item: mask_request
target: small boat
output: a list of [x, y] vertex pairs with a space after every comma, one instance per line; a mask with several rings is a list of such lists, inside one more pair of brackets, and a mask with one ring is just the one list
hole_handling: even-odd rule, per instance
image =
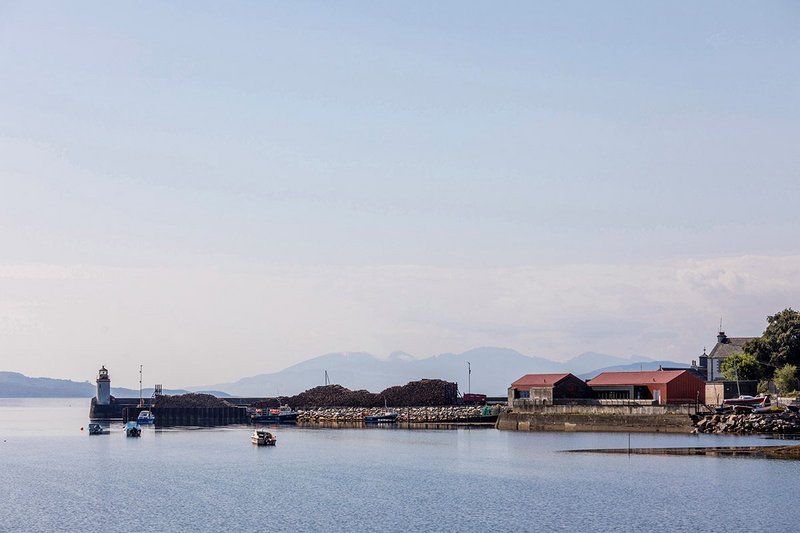
[[155, 420], [155, 417], [150, 410], [144, 410], [139, 413], [137, 418], [137, 422], [141, 425], [153, 424]]
[[251, 422], [258, 423], [296, 423], [299, 412], [292, 410], [288, 405], [284, 405], [277, 409], [257, 409], [251, 413], [250, 418]]
[[97, 423], [90, 423], [88, 426], [88, 435], [95, 435], [108, 434], [108, 431], [101, 425]]
[[251, 436], [251, 442], [259, 446], [276, 446], [276, 437], [270, 432], [264, 429], [256, 429]]
[[757, 407], [753, 409], [752, 413], [763, 414], [778, 414], [784, 412], [784, 408], [777, 405], [769, 406]]
[[398, 414], [394, 412], [386, 412], [381, 414], [375, 415], [367, 415], [363, 416], [363, 423], [379, 423], [392, 424], [397, 422]]
[[756, 396], [742, 395], [737, 398], [726, 399], [722, 401], [724, 405], [735, 406], [740, 405], [738, 406], [747, 405], [754, 406], [760, 404], [769, 405], [770, 401], [769, 395], [762, 395]]
[[133, 421], [128, 421], [125, 426], [124, 429], [126, 437], [141, 437], [141, 428], [137, 422]]

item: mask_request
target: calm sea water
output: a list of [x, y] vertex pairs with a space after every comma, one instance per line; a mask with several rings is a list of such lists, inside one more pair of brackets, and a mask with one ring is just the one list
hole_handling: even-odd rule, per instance
[[[602, 447], [628, 447], [628, 433], [515, 433], [489, 429], [451, 430], [275, 428], [279, 443], [273, 448], [258, 448], [250, 443], [251, 428], [242, 426], [212, 429], [145, 429], [140, 439], [125, 438], [118, 423], [109, 435], [91, 437], [79, 430], [87, 424], [88, 400], [0, 400], [0, 530], [5, 531], [656, 531], [798, 531], [800, 515], [797, 496], [800, 462], [737, 458], [633, 456], [566, 454], [562, 450]], [[779, 444], [757, 438], [647, 434], [631, 434], [634, 447], [669, 446]]]

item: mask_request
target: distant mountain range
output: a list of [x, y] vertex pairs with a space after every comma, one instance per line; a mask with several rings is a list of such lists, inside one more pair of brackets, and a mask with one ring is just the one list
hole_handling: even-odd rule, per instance
[[[28, 377], [20, 373], [0, 371], [0, 397], [54, 397], [89, 398], [94, 396], [96, 392], [96, 385], [89, 382], [77, 382], [63, 379], [41, 378]], [[118, 397], [139, 397], [139, 390], [112, 387], [111, 394]], [[186, 394], [188, 390], [171, 389], [163, 391], [167, 394]], [[147, 397], [152, 396], [154, 388], [142, 389], [142, 396]], [[227, 395], [221, 392], [217, 395]]]
[[[484, 393], [493, 396], [504, 396], [510, 383], [527, 373], [570, 372], [584, 379], [589, 379], [604, 371], [656, 370], [660, 367], [688, 368], [688, 364], [637, 356], [626, 358], [594, 352], [586, 352], [565, 362], [558, 362], [538, 357], [531, 357], [507, 348], [481, 347], [458, 354], [447, 353], [421, 360], [402, 352], [395, 352], [385, 359], [363, 352], [343, 352], [326, 354], [291, 366], [279, 372], [246, 377], [234, 382], [166, 390], [165, 394], [183, 394], [189, 392], [207, 392], [220, 396], [286, 396], [293, 395], [325, 383], [326, 372], [330, 381], [353, 390], [364, 389], [373, 392], [425, 378], [458, 382], [460, 392]], [[94, 383], [46, 378], [31, 378], [15, 372], [0, 372], [0, 397], [92, 397], [95, 393]], [[112, 395], [119, 397], [138, 397], [139, 390], [112, 387]], [[154, 389], [143, 389], [143, 396], [150, 397]]]
[[222, 383], [205, 386], [201, 389], [225, 390], [235, 396], [266, 396], [293, 395], [323, 383], [326, 371], [330, 381], [354, 390], [361, 389], [378, 392], [388, 387], [424, 378], [434, 378], [458, 382], [460, 391], [483, 393], [493, 396], [503, 396], [512, 382], [523, 375], [531, 373], [570, 372], [587, 379], [607, 370], [657, 370], [659, 366], [688, 368], [688, 364], [671, 361], [657, 361], [640, 355], [627, 358], [592, 352], [586, 352], [565, 362], [557, 362], [543, 358], [527, 356], [511, 349], [491, 347], [482, 347], [458, 354], [448, 353], [424, 359], [418, 359], [406, 353], [395, 352], [386, 360], [364, 352], [343, 352], [326, 354], [297, 364], [276, 373], [247, 377], [232, 383]]

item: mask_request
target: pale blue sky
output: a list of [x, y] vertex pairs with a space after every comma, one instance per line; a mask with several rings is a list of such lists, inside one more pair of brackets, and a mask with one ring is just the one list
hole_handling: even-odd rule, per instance
[[[741, 335], [761, 333], [766, 314], [798, 303], [800, 242], [797, 215], [800, 124], [800, 4], [793, 2], [561, 2], [129, 3], [0, 2], [0, 268], [0, 369], [88, 380], [100, 364], [156, 367], [164, 382], [177, 387], [275, 370], [307, 357], [335, 350], [406, 351], [422, 356], [492, 343], [559, 360], [586, 350], [689, 359], [714, 337], [713, 324], [725, 313]], [[735, 294], [675, 299], [676, 283], [696, 282], [698, 270]], [[224, 351], [230, 365], [200, 368], [189, 378], [176, 368], [198, 355], [212, 359]], [[585, 279], [554, 292], [576, 268]], [[645, 313], [633, 303], [645, 292], [654, 300]], [[431, 287], [450, 287], [431, 302]], [[783, 279], [759, 281], [777, 268]]]

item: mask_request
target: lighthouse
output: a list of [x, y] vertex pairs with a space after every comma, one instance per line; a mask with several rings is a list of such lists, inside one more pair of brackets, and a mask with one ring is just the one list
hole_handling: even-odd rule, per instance
[[96, 391], [96, 405], [110, 405], [110, 380], [107, 369], [103, 366], [102, 366], [98, 373], [98, 377], [96, 381], [97, 386]]

